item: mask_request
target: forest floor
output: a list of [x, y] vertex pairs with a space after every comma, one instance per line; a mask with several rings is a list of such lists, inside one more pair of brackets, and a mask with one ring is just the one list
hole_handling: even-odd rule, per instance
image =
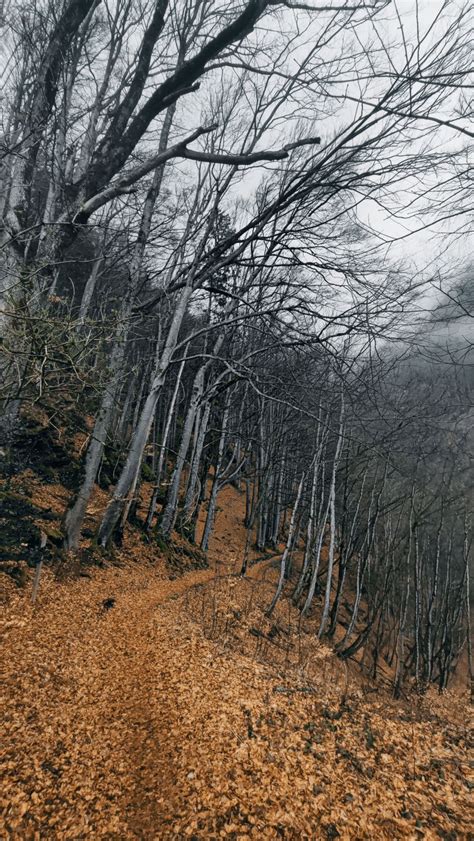
[[283, 598], [270, 621], [261, 611], [271, 592], [277, 570], [273, 559], [256, 562], [243, 579], [238, 574], [245, 534], [242, 524], [242, 497], [231, 487], [221, 493], [216, 529], [209, 552], [210, 566], [171, 580], [164, 559], [129, 531], [116, 565], [89, 571], [87, 577], [59, 580], [48, 570], [43, 576], [37, 601], [31, 605], [31, 589], [11, 589], [2, 621], [6, 672], [4, 709], [3, 826], [0, 837], [11, 839], [447, 839], [469, 839], [471, 822], [467, 704], [458, 691], [439, 697], [433, 692], [421, 699], [393, 701], [388, 693], [361, 681], [358, 668], [346, 667], [310, 633], [298, 629], [289, 601]]

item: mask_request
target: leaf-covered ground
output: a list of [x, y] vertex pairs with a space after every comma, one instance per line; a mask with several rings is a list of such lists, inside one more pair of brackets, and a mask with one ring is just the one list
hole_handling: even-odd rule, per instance
[[212, 566], [171, 581], [163, 560], [151, 564], [149, 548], [137, 543], [123, 549], [123, 566], [93, 571], [89, 577], [60, 582], [45, 574], [36, 606], [31, 605], [28, 590], [13, 591], [4, 614], [4, 756], [2, 801], [4, 826], [1, 837], [16, 839], [337, 839], [469, 839], [472, 823], [467, 706], [454, 691], [440, 699], [431, 693], [421, 702], [393, 701], [384, 692], [366, 694], [354, 674], [349, 675], [325, 646], [308, 646], [300, 636], [281, 631], [288, 606], [282, 601], [269, 628], [259, 618], [261, 601], [275, 573], [270, 560], [251, 566], [249, 581], [233, 576], [241, 547], [240, 500], [231, 488], [221, 497], [218, 527], [210, 554]]

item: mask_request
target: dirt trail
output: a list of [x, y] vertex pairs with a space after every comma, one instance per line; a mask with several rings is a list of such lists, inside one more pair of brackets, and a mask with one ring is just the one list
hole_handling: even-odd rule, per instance
[[[232, 573], [238, 550], [229, 530], [236, 515], [225, 511], [211, 549], [212, 569], [196, 571], [170, 582], [162, 563], [155, 569], [132, 565], [93, 573], [91, 578], [58, 584], [47, 574], [43, 579], [39, 600], [33, 608], [25, 594], [18, 593], [9, 606], [4, 630], [6, 755], [3, 800], [6, 837], [24, 838], [134, 837], [143, 838], [165, 837], [168, 822], [172, 838], [186, 785], [176, 784], [180, 769], [194, 779], [183, 757], [183, 747], [198, 761], [199, 749], [192, 746], [192, 738], [205, 745], [207, 711], [200, 722], [199, 709], [207, 692], [214, 707], [226, 694], [226, 674], [215, 674], [213, 651], [193, 622], [183, 622], [182, 595], [215, 579], [216, 574]], [[206, 687], [201, 686], [195, 667], [201, 660]], [[103, 608], [103, 602], [113, 596], [115, 603], [111, 609]], [[221, 560], [224, 542], [227, 542], [226, 563]]]
[[[3, 802], [6, 825], [2, 837], [17, 839], [131, 839], [468, 838], [467, 788], [464, 784], [465, 734], [462, 725], [451, 729], [448, 739], [427, 721], [408, 728], [386, 702], [370, 709], [355, 700], [353, 710], [336, 719], [330, 711], [331, 687], [312, 695], [281, 692], [282, 675], [207, 638], [187, 607], [187, 597], [198, 587], [210, 587], [216, 574], [229, 573], [237, 556], [240, 512], [226, 505], [210, 555], [215, 568], [191, 573], [175, 581], [166, 580], [164, 569], [137, 565], [100, 571], [89, 578], [59, 585], [47, 576], [34, 609], [24, 595], [11, 601], [5, 630], [6, 676], [6, 754]], [[415, 738], [418, 752], [406, 773], [407, 754]], [[102, 602], [112, 596], [116, 602], [110, 610], [102, 609]], [[368, 746], [367, 727], [376, 743], [376, 750]], [[440, 763], [430, 771], [430, 756]]]
[[[182, 631], [173, 602], [192, 586], [206, 582], [215, 574], [211, 571], [199, 571], [172, 582], [157, 577], [153, 572], [130, 568], [108, 570], [90, 579], [59, 585], [50, 580], [44, 582], [41, 598], [34, 609], [24, 600], [21, 612], [13, 604], [5, 630], [6, 684], [5, 720], [10, 748], [6, 761], [7, 782], [3, 797], [10, 803], [5, 827], [14, 838], [34, 837], [35, 829], [43, 837], [74, 838], [118, 832], [117, 837], [151, 837], [141, 824], [159, 821], [160, 798], [156, 799], [157, 789], [163, 794], [174, 779], [173, 758], [179, 745], [173, 737], [177, 701], [188, 704], [186, 678], [187, 660], [194, 654], [196, 629]], [[102, 609], [102, 602], [113, 594], [115, 605], [109, 610]]]

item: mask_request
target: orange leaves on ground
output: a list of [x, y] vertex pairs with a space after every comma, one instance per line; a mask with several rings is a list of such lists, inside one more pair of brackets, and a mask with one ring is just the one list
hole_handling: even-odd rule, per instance
[[[90, 572], [91, 578], [59, 583], [46, 571], [36, 606], [31, 606], [28, 591], [14, 593], [5, 612], [4, 645], [6, 679], [4, 692], [3, 837], [15, 839], [242, 839], [441, 839], [470, 837], [467, 708], [454, 692], [439, 699], [433, 692], [414, 706], [372, 694], [366, 698], [354, 676], [347, 685], [344, 669], [313, 634], [299, 635], [292, 608], [283, 600], [270, 620], [261, 613], [275, 574], [271, 562], [253, 567], [248, 581], [231, 577], [239, 532], [234, 522], [230, 561], [226, 566], [224, 541], [210, 552], [215, 569], [197, 571], [171, 582], [166, 578], [164, 562], [128, 531], [121, 559], [123, 567]], [[230, 510], [223, 521], [226, 530], [233, 524]], [[112, 609], [104, 611], [103, 601], [114, 598]]]

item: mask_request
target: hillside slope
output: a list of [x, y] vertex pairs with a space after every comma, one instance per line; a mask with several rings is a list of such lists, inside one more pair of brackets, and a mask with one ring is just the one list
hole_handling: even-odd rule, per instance
[[295, 654], [306, 642], [283, 626], [284, 617], [292, 611], [283, 599], [270, 628], [255, 625], [258, 602], [264, 600], [275, 574], [271, 559], [254, 565], [245, 581], [234, 575], [244, 537], [240, 495], [229, 487], [221, 495], [217, 527], [210, 550], [210, 567], [170, 580], [164, 561], [129, 534], [119, 566], [91, 571], [90, 576], [60, 583], [47, 572], [35, 607], [31, 605], [28, 590], [14, 592], [5, 611], [5, 751], [2, 837], [17, 839], [215, 839], [317, 839], [470, 838], [467, 708], [457, 695], [429, 696], [417, 705], [391, 701], [387, 695], [364, 694], [360, 681], [346, 672], [326, 647], [313, 645], [311, 658]]

